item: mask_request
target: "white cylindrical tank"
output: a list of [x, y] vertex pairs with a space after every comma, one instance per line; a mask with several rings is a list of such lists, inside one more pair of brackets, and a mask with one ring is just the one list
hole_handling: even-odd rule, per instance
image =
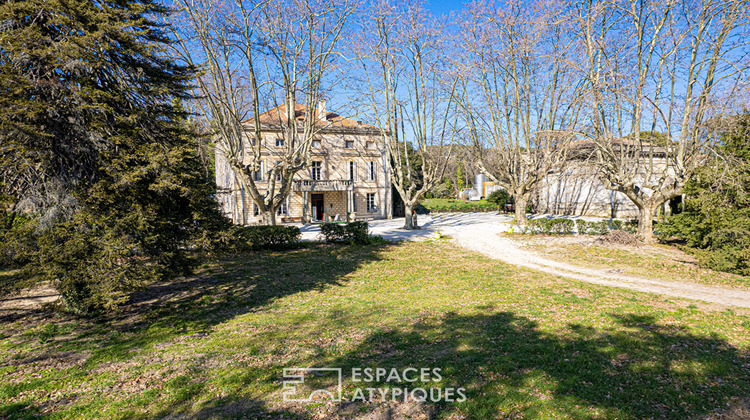
[[480, 193], [481, 194], [483, 193], [483, 189], [484, 183], [485, 182], [487, 181], [487, 177], [483, 174], [478, 174], [474, 176], [474, 189]]

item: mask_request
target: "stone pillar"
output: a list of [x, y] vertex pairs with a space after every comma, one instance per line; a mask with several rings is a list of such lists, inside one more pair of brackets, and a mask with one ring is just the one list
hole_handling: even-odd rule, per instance
[[308, 204], [309, 206], [308, 195], [309, 195], [308, 191], [303, 191], [303, 195], [302, 214], [302, 223], [306, 223], [310, 221], [310, 217], [308, 215]]

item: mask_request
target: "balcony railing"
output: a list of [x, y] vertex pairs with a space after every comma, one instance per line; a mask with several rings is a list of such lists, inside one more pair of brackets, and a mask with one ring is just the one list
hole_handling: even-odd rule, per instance
[[339, 191], [348, 190], [353, 184], [353, 180], [298, 180], [294, 182], [294, 191]]

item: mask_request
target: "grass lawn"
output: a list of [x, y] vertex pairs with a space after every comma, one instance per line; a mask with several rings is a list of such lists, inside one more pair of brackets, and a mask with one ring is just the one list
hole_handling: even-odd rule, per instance
[[699, 283], [717, 286], [750, 288], [750, 277], [716, 271], [700, 267], [692, 256], [670, 245], [649, 245], [638, 248], [597, 245], [589, 243], [581, 243], [581, 241], [593, 242], [596, 237], [585, 236], [581, 237], [542, 237], [515, 235], [513, 239], [522, 241], [531, 249], [551, 259], [584, 267], [604, 269], [614, 269], [626, 274], [673, 281], [682, 281]]
[[[206, 267], [198, 276], [174, 283], [157, 285], [135, 296], [134, 302], [106, 322], [47, 316], [34, 312], [0, 312], [0, 418], [24, 418], [45, 415], [55, 418], [147, 418], [171, 416], [253, 418], [349, 418], [385, 409], [383, 404], [337, 404], [320, 400], [309, 403], [282, 402], [283, 367], [335, 367], [344, 369], [343, 397], [350, 399], [362, 384], [350, 381], [349, 368], [441, 368], [441, 382], [407, 384], [411, 387], [465, 387], [466, 401], [419, 406], [407, 402], [395, 404], [395, 411], [416, 418], [427, 413], [440, 418], [569, 418], [573, 419], [688, 418], [724, 410], [737, 399], [750, 396], [750, 316], [737, 310], [704, 311], [687, 301], [581, 283], [504, 265], [441, 240], [376, 247], [317, 247], [284, 253], [261, 253]], [[393, 387], [405, 385], [382, 382], [376, 386]]]
[[434, 212], [470, 212], [497, 211], [497, 206], [484, 200], [473, 201], [458, 199], [434, 198], [432, 199], [426, 199], [421, 202], [423, 206]]

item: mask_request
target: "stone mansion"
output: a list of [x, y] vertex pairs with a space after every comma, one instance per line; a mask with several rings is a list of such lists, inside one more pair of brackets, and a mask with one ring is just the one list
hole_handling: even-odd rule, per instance
[[[386, 159], [385, 146], [382, 132], [376, 127], [326, 111], [325, 102], [321, 101], [316, 110], [319, 120], [324, 124], [312, 142], [312, 163], [310, 167], [299, 172], [295, 176], [292, 190], [279, 211], [278, 220], [284, 222], [294, 222], [347, 220], [348, 215], [353, 219], [367, 219], [384, 218], [391, 214], [391, 194], [389, 169]], [[256, 224], [261, 222], [260, 212], [250, 197], [240, 186], [222, 153], [217, 148], [215, 165], [218, 200], [224, 214], [237, 224]], [[282, 153], [280, 149], [283, 145], [278, 122], [283, 109], [283, 104], [260, 115], [262, 128], [261, 169], [254, 174], [254, 181], [261, 192], [267, 187], [269, 171], [277, 161], [276, 156]], [[297, 104], [295, 108], [295, 114], [299, 119], [305, 115], [306, 105]], [[252, 121], [245, 121], [248, 132], [252, 129]], [[248, 139], [245, 148], [251, 147]]]

